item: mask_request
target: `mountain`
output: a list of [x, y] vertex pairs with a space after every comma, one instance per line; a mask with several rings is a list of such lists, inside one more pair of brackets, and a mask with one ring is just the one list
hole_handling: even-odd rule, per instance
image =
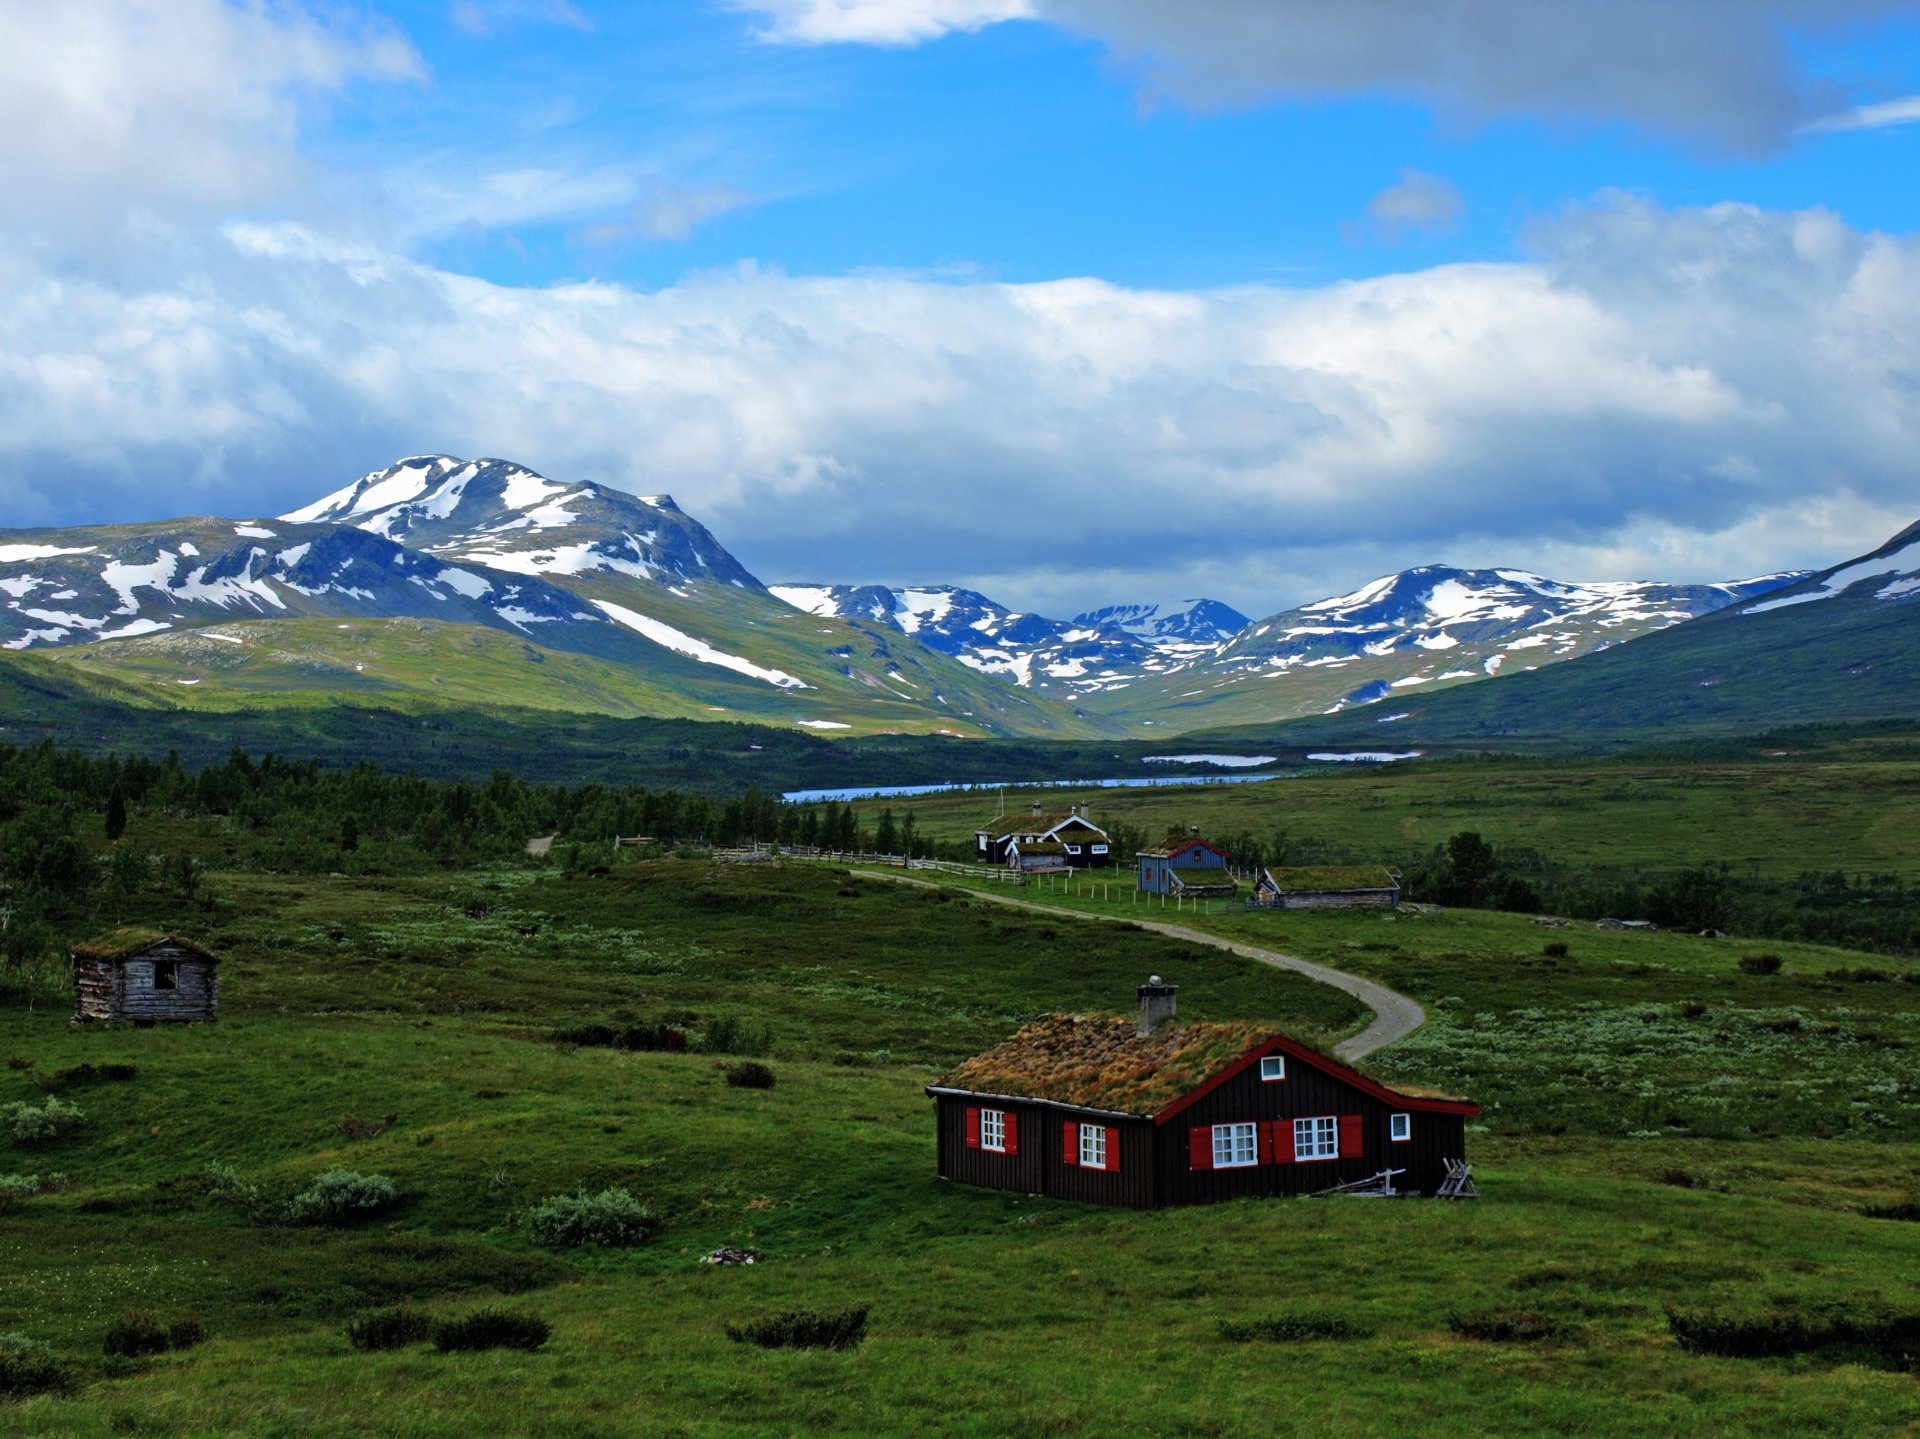
[[1189, 645], [1201, 650], [1227, 642], [1250, 624], [1249, 618], [1222, 602], [1204, 598], [1186, 600], [1170, 605], [1116, 605], [1076, 615], [1073, 625], [1092, 628], [1116, 627], [1144, 640], [1165, 642], [1168, 647]]
[[1672, 585], [1637, 582], [1566, 583], [1518, 570], [1425, 566], [1376, 579], [1355, 592], [1318, 601], [1250, 623], [1232, 639], [1151, 680], [1086, 696], [1085, 708], [1172, 729], [1279, 719], [1389, 701], [1397, 711], [1409, 692], [1428, 686], [1447, 686], [1566, 660], [1777, 590], [1804, 577], [1798, 572], [1722, 584]]
[[1386, 714], [1362, 708], [1286, 724], [1241, 726], [1213, 736], [1243, 744], [1260, 735], [1276, 743], [1411, 747], [1426, 743], [1480, 742], [1503, 748], [1608, 742], [1751, 733], [1786, 725], [1908, 719], [1920, 712], [1920, 523], [1868, 554], [1728, 605], [1708, 615], [1573, 660], [1439, 693], [1397, 696]]

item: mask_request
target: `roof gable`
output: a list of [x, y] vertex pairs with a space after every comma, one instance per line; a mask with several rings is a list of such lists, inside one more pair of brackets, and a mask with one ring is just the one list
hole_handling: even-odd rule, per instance
[[1139, 852], [1142, 856], [1173, 859], [1195, 848], [1205, 849], [1217, 855], [1224, 861], [1229, 858], [1228, 853], [1222, 848], [1199, 836], [1170, 834], [1156, 845]]

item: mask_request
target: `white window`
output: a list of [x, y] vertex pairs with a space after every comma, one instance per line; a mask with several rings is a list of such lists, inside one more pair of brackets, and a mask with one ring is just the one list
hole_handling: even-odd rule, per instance
[[1298, 1119], [1294, 1120], [1294, 1158], [1298, 1161], [1338, 1158], [1338, 1129], [1336, 1117], [1329, 1116]]
[[1411, 1116], [1407, 1113], [1390, 1114], [1390, 1140], [1396, 1142], [1409, 1141], [1411, 1137]]
[[1105, 844], [1095, 844], [1090, 847], [1093, 854], [1105, 854], [1109, 852], [1109, 847]]
[[1216, 1124], [1212, 1127], [1214, 1168], [1255, 1166], [1258, 1161], [1258, 1154], [1255, 1123]]
[[1103, 1126], [1080, 1124], [1078, 1133], [1079, 1163], [1081, 1167], [1102, 1169], [1106, 1167], [1107, 1144], [1107, 1129]]
[[1081, 853], [1081, 846], [1072, 844], [1068, 844], [1064, 846], [1067, 853], [1077, 855]]
[[1280, 1081], [1286, 1079], [1285, 1059], [1283, 1055], [1263, 1056], [1260, 1062], [1260, 1077], [1263, 1082]]
[[982, 1148], [997, 1151], [1005, 1151], [1005, 1115], [1003, 1111], [982, 1108], [980, 1112], [980, 1140]]

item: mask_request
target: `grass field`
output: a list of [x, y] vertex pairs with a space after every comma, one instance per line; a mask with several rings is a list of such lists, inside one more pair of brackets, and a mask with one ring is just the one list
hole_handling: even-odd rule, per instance
[[[920, 1090], [940, 1068], [1045, 1008], [1123, 1007], [1148, 969], [1176, 979], [1189, 1017], [1259, 1016], [1325, 1043], [1364, 1021], [1345, 996], [1269, 968], [1144, 934], [878, 885], [824, 869], [662, 861], [572, 879], [528, 868], [378, 882], [221, 872], [202, 934], [227, 954], [222, 1023], [184, 1029], [70, 1031], [59, 996], [0, 1009], [0, 1104], [42, 1097], [35, 1080], [85, 1062], [138, 1064], [137, 1078], [64, 1090], [89, 1116], [81, 1135], [38, 1148], [0, 1146], [0, 1170], [65, 1177], [0, 1220], [0, 1327], [47, 1341], [82, 1372], [76, 1394], [0, 1403], [0, 1434], [673, 1434], [1609, 1434], [1901, 1434], [1920, 1421], [1913, 1377], [1831, 1357], [1747, 1361], [1690, 1356], [1668, 1338], [1662, 1308], [1920, 1305], [1920, 1227], [1858, 1214], [1920, 1189], [1911, 1053], [1920, 988], [1823, 979], [1861, 957], [1783, 946], [1781, 974], [1742, 974], [1737, 949], [1679, 937], [1538, 931], [1516, 916], [1223, 916], [1207, 922], [1386, 980], [1430, 1005], [1430, 1029], [1372, 1063], [1385, 1076], [1468, 1087], [1488, 1108], [1470, 1143], [1488, 1197], [1477, 1203], [1258, 1202], [1140, 1215], [945, 1186], [933, 1178], [931, 1109]], [[553, 1322], [553, 1341], [534, 1354], [354, 1353], [339, 1332], [355, 1313], [408, 1296], [437, 1316], [501, 1298]], [[405, 1196], [392, 1214], [343, 1230], [261, 1223], [207, 1192], [210, 1163], [281, 1198], [333, 1163], [392, 1176]], [[580, 1185], [627, 1185], [668, 1221], [654, 1242], [631, 1251], [543, 1251], [521, 1222], [530, 1204]], [[774, 1090], [729, 1088], [720, 1055], [631, 1053], [550, 1043], [553, 1026], [664, 1019], [770, 1050]], [[722, 1327], [767, 1310], [872, 1304], [871, 1338], [852, 1353], [761, 1351], [729, 1343]], [[104, 1328], [124, 1310], [197, 1311], [211, 1336], [200, 1348], [139, 1362], [100, 1357]], [[1222, 1341], [1218, 1323], [1303, 1307], [1351, 1319], [1362, 1337], [1285, 1346]], [[1449, 1313], [1493, 1308], [1538, 1311], [1560, 1326], [1543, 1344], [1505, 1345], [1456, 1337]], [[717, 1244], [752, 1245], [767, 1259], [745, 1270], [696, 1263]], [[1565, 960], [1540, 964], [1542, 934], [1569, 942]]]

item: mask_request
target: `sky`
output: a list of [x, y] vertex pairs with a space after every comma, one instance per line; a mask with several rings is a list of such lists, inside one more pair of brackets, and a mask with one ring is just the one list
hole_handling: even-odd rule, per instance
[[286, 511], [412, 453], [507, 457], [554, 477], [671, 495], [767, 582], [957, 583], [1046, 614], [1207, 594], [1259, 616], [1419, 563], [1519, 566], [1562, 579], [1718, 580], [1841, 561], [1920, 517], [1920, 4], [1870, 0], [1025, 0], [313, 0], [0, 0], [0, 523], [9, 528]]

